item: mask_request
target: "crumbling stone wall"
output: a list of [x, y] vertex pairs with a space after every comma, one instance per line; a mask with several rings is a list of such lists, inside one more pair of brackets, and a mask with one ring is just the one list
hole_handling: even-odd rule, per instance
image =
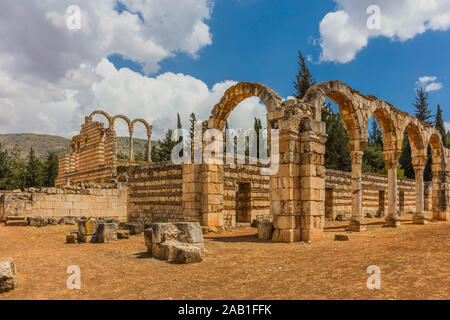
[[94, 186], [74, 186], [62, 188], [54, 188], [30, 189], [23, 191], [0, 193], [0, 220], [10, 216], [37, 217], [93, 217], [108, 216], [118, 218], [125, 219], [127, 215], [127, 188], [121, 185], [111, 184], [112, 185]]
[[[351, 214], [352, 204], [351, 173], [327, 169], [325, 178], [326, 186], [326, 218], [335, 219], [338, 214]], [[364, 213], [371, 213], [375, 214], [378, 210], [387, 213], [387, 207], [388, 177], [385, 175], [370, 173], [362, 174], [362, 205]], [[410, 211], [415, 212], [415, 181], [404, 178], [398, 178], [398, 211], [405, 213]]]
[[100, 122], [92, 122], [89, 117], [86, 117], [86, 122], [83, 124], [79, 135], [73, 137], [70, 147], [70, 154], [59, 158], [59, 162], [58, 177], [56, 181], [56, 186], [60, 186], [68, 183], [105, 182], [109, 182], [110, 179], [115, 176], [116, 168], [117, 138], [114, 130], [104, 128], [104, 124]]

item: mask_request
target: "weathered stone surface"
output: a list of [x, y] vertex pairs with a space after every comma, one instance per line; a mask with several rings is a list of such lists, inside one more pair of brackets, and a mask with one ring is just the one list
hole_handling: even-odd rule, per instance
[[422, 213], [423, 214], [414, 214], [414, 215], [412, 219], [413, 223], [416, 224], [424, 225], [427, 224], [429, 219], [428, 219], [427, 215]]
[[7, 220], [5, 223], [6, 226], [26, 226], [28, 225], [28, 221], [26, 220]]
[[385, 218], [385, 222], [384, 227], [394, 227], [392, 228], [399, 227], [401, 224], [401, 220], [399, 216], [397, 215], [389, 215]]
[[0, 259], [0, 293], [6, 292], [14, 289], [17, 285], [16, 272], [15, 263], [14, 265], [13, 259]]
[[273, 224], [269, 221], [259, 221], [257, 229], [258, 231], [258, 238], [262, 240], [271, 240], [273, 235], [274, 229], [274, 228]]
[[128, 230], [117, 230], [117, 238], [120, 239], [129, 239], [130, 231]]
[[173, 246], [173, 262], [180, 264], [183, 264], [198, 263], [204, 260], [203, 259], [202, 254], [200, 249], [194, 246], [180, 243], [177, 243], [177, 244]]
[[174, 257], [174, 247], [179, 243], [175, 241], [167, 241], [169, 242], [161, 243], [153, 243], [152, 246], [152, 256], [155, 258], [162, 260], [168, 261], [172, 261]]
[[99, 224], [98, 224], [96, 241], [98, 242], [96, 243], [109, 243], [113, 241], [117, 241], [117, 225], [114, 223], [101, 223]]
[[69, 244], [73, 244], [77, 242], [78, 242], [78, 234], [73, 233], [71, 234], [66, 235], [66, 243]]
[[180, 230], [180, 234], [178, 236], [177, 240], [181, 242], [194, 243], [203, 243], [204, 240], [202, 230], [200, 224], [197, 222], [181, 222], [173, 224]]
[[335, 241], [349, 241], [349, 237], [346, 235], [339, 234], [335, 234]]
[[350, 221], [348, 228], [347, 228], [349, 231], [358, 232], [366, 231], [367, 229], [366, 224], [367, 226], [366, 220], [360, 217], [353, 217]]
[[130, 235], [136, 235], [140, 234], [144, 232], [144, 225], [143, 223], [133, 222], [129, 222], [122, 225], [124, 226], [120, 227], [124, 230], [128, 230], [130, 231]]
[[177, 240], [180, 233], [180, 230], [172, 223], [156, 223], [152, 225], [152, 243], [159, 244], [157, 243], [162, 243], [173, 240]]

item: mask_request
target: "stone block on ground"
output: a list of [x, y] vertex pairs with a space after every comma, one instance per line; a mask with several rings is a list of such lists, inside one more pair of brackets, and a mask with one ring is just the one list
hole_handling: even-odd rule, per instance
[[117, 241], [117, 225], [114, 223], [99, 223], [98, 226], [97, 230], [96, 239], [97, 243], [109, 243], [113, 241]]
[[128, 230], [117, 230], [117, 238], [120, 239], [129, 239], [130, 231]]
[[337, 234], [335, 236], [335, 241], [349, 241], [349, 237], [347, 235]]
[[77, 242], [78, 242], [78, 233], [73, 233], [66, 235], [66, 243], [69, 244], [73, 244]]
[[7, 220], [5, 223], [6, 226], [28, 226], [28, 221], [26, 220]]
[[258, 238], [262, 240], [271, 240], [273, 235], [274, 230], [273, 223], [269, 221], [259, 221], [259, 223], [257, 225], [258, 234]]
[[173, 246], [173, 256], [172, 261], [179, 264], [183, 264], [198, 263], [202, 261], [203, 259], [202, 254], [200, 249], [195, 246], [184, 243], [177, 243], [177, 244]]
[[180, 230], [180, 234], [178, 236], [177, 240], [181, 242], [192, 243], [203, 243], [204, 241], [203, 236], [202, 229], [199, 223], [197, 222], [181, 222], [179, 223], [174, 223], [175, 226]]
[[136, 235], [140, 234], [144, 232], [144, 225], [143, 223], [133, 222], [130, 222], [123, 224], [121, 227], [122, 230], [128, 230], [130, 231], [130, 235]]
[[158, 244], [153, 243], [151, 252], [153, 257], [162, 260], [168, 261], [172, 261], [174, 257], [174, 248], [178, 242], [174, 241], [167, 241], [169, 242], [161, 243], [156, 243]]
[[17, 285], [16, 272], [15, 263], [14, 265], [13, 259], [0, 259], [0, 293], [6, 292], [14, 289]]

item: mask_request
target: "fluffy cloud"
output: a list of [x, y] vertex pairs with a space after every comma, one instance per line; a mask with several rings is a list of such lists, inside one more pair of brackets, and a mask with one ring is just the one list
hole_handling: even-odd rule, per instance
[[[450, 2], [445, 0], [335, 0], [338, 6], [337, 10], [326, 14], [320, 23], [320, 43], [322, 50], [320, 60], [342, 63], [347, 63], [353, 60], [358, 52], [366, 46], [370, 39], [382, 36], [387, 37], [395, 41], [406, 41], [429, 30], [448, 30], [450, 26]], [[367, 10], [371, 5], [376, 5], [381, 9], [380, 13], [381, 23], [380, 28], [368, 28], [368, 19], [376, 12]], [[374, 21], [369, 19], [369, 23]]]
[[[100, 106], [114, 113], [128, 113], [132, 116], [147, 117], [158, 125], [173, 116], [174, 108], [197, 109], [208, 98], [214, 97], [226, 83], [219, 84], [210, 90], [199, 80], [183, 75], [165, 74], [155, 78], [145, 77], [126, 69], [118, 71], [105, 58], [112, 54], [119, 54], [141, 64], [147, 74], [158, 71], [160, 61], [185, 51], [195, 59], [199, 50], [211, 43], [212, 39], [207, 23], [212, 9], [211, 0], [122, 0], [119, 5], [124, 11], [118, 10], [118, 3], [113, 0], [96, 1], [82, 0], [56, 0], [24, 1], [19, 6], [16, 0], [2, 0], [0, 4], [0, 120], [0, 130], [4, 132], [38, 132], [69, 136], [78, 130], [83, 115]], [[68, 30], [66, 10], [73, 3], [81, 9], [81, 28], [77, 30]]]
[[443, 87], [442, 83], [437, 81], [439, 79], [435, 76], [424, 76], [419, 78], [419, 79], [416, 83], [417, 87], [424, 88], [425, 92], [436, 91], [442, 89]]

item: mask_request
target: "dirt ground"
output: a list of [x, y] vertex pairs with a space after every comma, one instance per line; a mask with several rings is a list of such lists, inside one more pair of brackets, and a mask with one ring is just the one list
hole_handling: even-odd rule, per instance
[[[153, 259], [147, 255], [143, 235], [136, 236], [110, 244], [65, 244], [65, 234], [75, 230], [76, 226], [54, 226], [45, 228], [0, 226], [0, 256], [13, 258], [17, 267], [19, 285], [14, 291], [0, 295], [0, 299], [295, 299], [450, 299], [450, 222], [434, 222], [424, 226], [413, 225], [409, 216], [403, 216], [403, 226], [398, 229], [382, 228], [382, 220], [370, 219], [369, 231], [362, 233], [351, 233], [349, 242], [334, 242], [334, 234], [343, 234], [346, 222], [327, 223], [325, 238], [322, 242], [286, 244], [257, 240], [255, 228], [206, 236], [205, 245], [209, 252], [203, 263], [188, 265], [177, 265]], [[69, 265], [78, 265], [81, 269], [82, 290], [69, 290], [66, 286], [67, 275], [66, 270]], [[365, 284], [369, 276], [366, 272], [370, 265], [377, 265], [381, 270], [381, 290], [369, 290]]]

